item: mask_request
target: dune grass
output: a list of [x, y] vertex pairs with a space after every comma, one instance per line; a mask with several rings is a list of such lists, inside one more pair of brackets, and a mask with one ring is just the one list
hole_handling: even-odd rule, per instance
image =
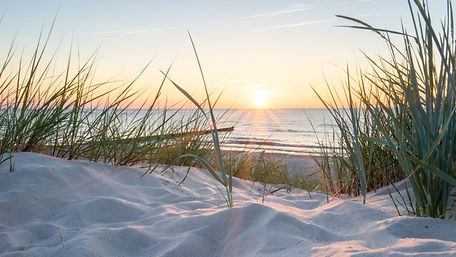
[[[343, 97], [336, 95], [335, 91], [328, 86], [331, 97], [330, 100], [325, 100], [317, 93], [321, 100], [329, 111], [336, 126], [336, 131], [334, 131], [331, 138], [319, 142], [321, 159], [319, 163], [322, 173], [322, 177], [328, 192], [335, 195], [344, 194], [355, 196], [362, 195], [365, 202], [366, 193], [388, 185], [393, 182], [404, 179], [405, 177], [397, 161], [391, 151], [377, 142], [370, 139], [382, 136], [381, 131], [378, 125], [363, 102], [354, 102], [352, 98], [358, 96], [350, 90], [353, 88], [361, 88], [364, 92], [358, 91], [363, 95], [367, 95], [367, 90], [364, 78], [361, 76], [358, 84], [353, 83], [354, 78], [349, 75], [348, 82], [345, 86], [345, 93]], [[387, 125], [389, 121], [383, 116], [379, 116], [377, 121], [382, 122]], [[340, 102], [345, 102], [349, 103], [348, 108], [343, 108]]]
[[[445, 218], [449, 212], [451, 195], [456, 183], [456, 121], [455, 50], [453, 12], [451, 1], [447, 1], [447, 17], [442, 20], [439, 26], [434, 25], [428, 8], [420, 0], [409, 1], [410, 15], [413, 26], [411, 34], [404, 26], [401, 32], [377, 28], [351, 17], [338, 16], [355, 24], [347, 27], [372, 31], [382, 38], [390, 51], [390, 58], [382, 57], [378, 59], [366, 56], [371, 64], [373, 72], [361, 72], [358, 79], [348, 76], [346, 98], [349, 104], [347, 108], [341, 108], [339, 99], [334, 94], [331, 100], [322, 100], [335, 119], [340, 135], [341, 151], [326, 153], [326, 163], [337, 162], [336, 168], [329, 163], [324, 169], [327, 177], [342, 176], [349, 182], [337, 188], [342, 191], [346, 185], [366, 197], [366, 192], [387, 184], [406, 178], [413, 194], [409, 207], [419, 216]], [[402, 45], [395, 44], [397, 36], [401, 39]]]
[[[137, 82], [147, 69], [149, 64], [144, 67], [133, 80], [126, 82], [116, 82], [112, 81], [94, 82], [95, 53], [86, 60], [81, 60], [71, 47], [64, 70], [56, 73], [54, 67], [63, 66], [55, 60], [56, 53], [49, 53], [47, 49], [52, 32], [52, 26], [48, 33], [42, 33], [30, 58], [18, 54], [13, 43], [8, 50], [0, 69], [0, 151], [3, 161], [10, 160], [13, 152], [37, 152], [68, 159], [83, 159], [103, 162], [116, 165], [132, 165], [167, 161], [163, 156], [192, 151], [203, 155], [210, 147], [211, 141], [203, 140], [205, 135], [168, 137], [173, 135], [202, 130], [207, 127], [207, 123], [200, 114], [194, 111], [184, 111], [179, 108], [170, 109], [160, 106], [162, 91], [166, 78], [155, 88], [148, 90], [138, 89]], [[138, 96], [146, 94], [150, 96], [142, 103], [138, 101]]]

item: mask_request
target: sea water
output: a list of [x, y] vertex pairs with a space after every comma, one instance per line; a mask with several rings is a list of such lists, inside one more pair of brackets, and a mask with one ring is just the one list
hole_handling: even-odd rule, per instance
[[[334, 134], [337, 130], [334, 130], [335, 126], [330, 112], [325, 109], [234, 109], [230, 110], [216, 110], [216, 116], [222, 116], [219, 121], [219, 127], [234, 127], [234, 131], [227, 135], [222, 146], [226, 149], [237, 150], [255, 150], [271, 152], [294, 154], [306, 154], [318, 152], [319, 146], [322, 143], [326, 145], [332, 141]], [[223, 116], [220, 114], [227, 112]]]
[[[275, 153], [296, 154], [301, 154], [318, 153], [321, 144], [328, 146], [334, 145], [333, 141], [337, 136], [337, 130], [333, 119], [329, 111], [325, 109], [216, 109], [214, 113], [217, 120], [218, 129], [223, 128], [234, 127], [233, 132], [221, 132], [222, 146], [224, 150], [257, 151], [262, 151]], [[169, 124], [175, 124], [175, 122], [180, 122], [184, 124], [200, 110], [186, 109], [174, 110], [172, 109], [167, 111], [165, 116], [170, 118]], [[132, 110], [125, 113], [127, 120], [141, 119], [146, 111], [139, 111], [139, 115], [134, 115], [138, 111]], [[164, 111], [158, 110], [154, 110], [154, 115], [158, 117], [156, 121], [159, 125], [161, 120], [168, 118], [162, 118]], [[200, 129], [211, 129], [207, 126], [197, 128]], [[210, 118], [206, 109], [207, 118]], [[199, 115], [199, 120], [204, 116]], [[125, 122], [126, 126], [131, 123]], [[152, 124], [150, 127], [157, 127]]]

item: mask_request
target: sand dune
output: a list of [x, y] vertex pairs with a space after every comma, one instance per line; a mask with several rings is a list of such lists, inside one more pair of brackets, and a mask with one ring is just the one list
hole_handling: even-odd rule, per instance
[[212, 179], [204, 172], [193, 170], [184, 185], [178, 186], [176, 182], [186, 169], [177, 167], [175, 174], [141, 176], [143, 172], [138, 169], [112, 166], [82, 161], [68, 161], [31, 153], [18, 153], [15, 158], [16, 168], [13, 173], [8, 173], [8, 165], [3, 165], [0, 170], [0, 256], [235, 256], [346, 256], [350, 255], [373, 256], [437, 256], [456, 256], [456, 222], [412, 217], [398, 217], [389, 203], [388, 196], [381, 192], [371, 196], [367, 205], [362, 205], [356, 200], [333, 199], [327, 204], [325, 194], [314, 194], [310, 197], [306, 192], [296, 190], [290, 193], [280, 191], [267, 197], [263, 205], [255, 185], [248, 181], [236, 180], [234, 184], [235, 208], [229, 209], [224, 206], [224, 201]]

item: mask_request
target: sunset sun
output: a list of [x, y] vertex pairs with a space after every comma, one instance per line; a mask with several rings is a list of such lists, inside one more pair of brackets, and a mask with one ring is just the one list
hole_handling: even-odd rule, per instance
[[254, 105], [255, 108], [266, 108], [267, 104], [267, 98], [264, 92], [260, 91], [256, 91], [258, 92], [255, 92]]

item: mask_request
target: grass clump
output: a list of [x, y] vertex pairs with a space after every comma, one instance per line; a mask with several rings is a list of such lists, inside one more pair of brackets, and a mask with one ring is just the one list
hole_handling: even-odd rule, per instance
[[258, 152], [229, 152], [224, 155], [224, 162], [225, 168], [231, 172], [234, 176], [246, 180], [252, 181], [256, 183], [261, 183], [271, 191], [285, 189], [289, 191], [295, 188], [303, 189], [309, 192], [315, 191], [319, 182], [314, 178], [311, 178], [313, 174], [296, 176], [290, 176], [289, 168], [285, 159], [281, 160], [276, 160], [266, 155], [264, 151]]
[[[331, 100], [326, 100], [317, 94], [329, 112], [336, 126], [336, 131], [333, 131], [332, 138], [326, 140], [326, 142], [320, 141], [320, 152], [321, 158], [317, 161], [322, 172], [322, 177], [327, 191], [335, 195], [344, 194], [355, 196], [362, 195], [364, 202], [367, 192], [374, 191], [382, 187], [405, 178], [404, 174], [401, 169], [394, 155], [389, 149], [378, 142], [371, 140], [373, 138], [383, 137], [377, 121], [387, 125], [389, 121], [385, 116], [374, 118], [366, 107], [365, 103], [360, 101], [354, 102], [353, 98], [357, 96], [357, 93], [352, 92], [352, 87], [360, 89], [359, 93], [366, 97], [368, 89], [363, 76], [360, 77], [358, 84], [354, 84], [352, 77], [348, 76], [348, 82], [345, 86], [345, 93], [343, 99], [338, 95], [328, 86], [331, 96]], [[348, 108], [342, 108], [341, 102], [345, 102], [349, 103]]]
[[[68, 159], [84, 159], [92, 161], [99, 161], [116, 165], [131, 165], [156, 162], [155, 154], [163, 150], [182, 148], [200, 151], [205, 146], [201, 140], [201, 135], [195, 136], [189, 132], [198, 131], [207, 125], [201, 116], [183, 112], [179, 108], [174, 110], [159, 107], [160, 99], [165, 79], [151, 92], [135, 89], [138, 80], [148, 68], [147, 64], [132, 81], [124, 83], [108, 81], [94, 82], [95, 53], [85, 61], [76, 58], [72, 46], [63, 72], [55, 72], [52, 67], [58, 66], [54, 58], [55, 53], [48, 58], [47, 46], [52, 32], [52, 27], [47, 34], [42, 33], [29, 60], [22, 56], [18, 56], [12, 43], [0, 67], [0, 152], [3, 156], [2, 160], [8, 159], [13, 152], [37, 152]], [[138, 96], [148, 94], [148, 98], [142, 103], [138, 101]]]
[[[346, 149], [333, 154], [337, 162], [351, 164], [358, 177], [350, 186], [357, 187], [365, 198], [369, 183], [379, 186], [383, 184], [368, 177], [374, 166], [377, 174], [385, 176], [390, 183], [406, 177], [413, 193], [410, 209], [420, 216], [425, 216], [441, 218], [448, 216], [452, 191], [456, 183], [456, 88], [455, 84], [456, 64], [453, 11], [451, 1], [447, 1], [447, 16], [438, 27], [434, 26], [428, 7], [419, 0], [409, 1], [410, 15], [413, 26], [411, 33], [404, 27], [401, 31], [393, 31], [374, 27], [354, 18], [343, 16], [339, 16], [356, 24], [348, 27], [372, 31], [381, 36], [390, 51], [390, 57], [377, 60], [367, 57], [372, 65], [373, 73], [362, 73], [356, 88], [349, 84], [347, 95], [349, 106], [343, 110], [325, 101], [327, 108], [332, 112], [334, 117], [344, 117], [335, 121], [341, 134], [342, 146]], [[394, 43], [392, 37], [400, 37], [402, 45]], [[379, 166], [372, 165], [371, 161], [376, 159]], [[343, 111], [348, 113], [342, 116]]]

